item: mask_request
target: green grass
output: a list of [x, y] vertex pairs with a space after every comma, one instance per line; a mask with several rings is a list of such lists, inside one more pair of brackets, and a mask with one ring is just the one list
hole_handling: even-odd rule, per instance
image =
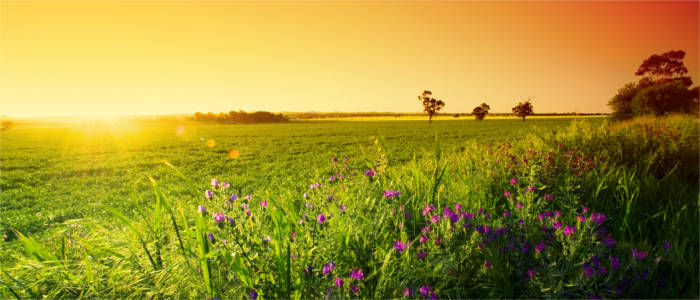
[[[4, 297], [39, 298], [117, 297], [244, 298], [254, 290], [262, 298], [400, 298], [408, 287], [410, 298], [421, 298], [419, 289], [425, 285], [440, 298], [546, 298], [584, 297], [627, 298], [632, 297], [677, 298], [698, 297], [698, 132], [696, 119], [674, 117], [666, 119], [646, 119], [610, 127], [600, 117], [572, 123], [572, 119], [492, 120], [477, 122], [470, 120], [435, 121], [431, 127], [426, 121], [296, 122], [285, 124], [229, 125], [186, 123], [183, 135], [176, 134], [179, 123], [145, 122], [117, 126], [64, 127], [21, 124], [2, 135], [2, 225], [9, 236], [4, 244], [0, 294]], [[231, 188], [215, 188], [213, 198], [203, 196], [212, 178], [231, 182]], [[216, 223], [211, 215], [219, 211], [234, 221]], [[569, 236], [553, 227], [558, 222], [576, 231]], [[457, 212], [456, 204], [463, 206], [455, 224], [450, 219], [448, 208]], [[350, 279], [350, 270], [364, 270], [363, 280]], [[645, 259], [631, 257], [631, 248], [647, 252]], [[600, 226], [591, 219], [593, 212], [606, 215]], [[394, 250], [397, 240], [409, 246], [402, 252]], [[385, 198], [386, 190], [399, 190], [399, 196]], [[327, 275], [320, 271], [333, 261], [334, 269]], [[198, 204], [208, 208], [205, 216], [196, 212]], [[238, 149], [239, 158], [229, 158], [229, 149]], [[341, 289], [334, 286], [335, 277], [345, 281]], [[361, 175], [371, 168], [380, 176]], [[233, 191], [240, 196], [236, 201], [227, 200]], [[322, 223], [315, 220], [320, 213], [328, 218]], [[620, 268], [613, 267], [612, 259], [620, 259]], [[206, 145], [209, 138], [217, 142], [213, 148]], [[436, 209], [422, 214], [432, 204]], [[318, 189], [308, 186], [320, 181]], [[547, 246], [535, 251], [540, 242]]]

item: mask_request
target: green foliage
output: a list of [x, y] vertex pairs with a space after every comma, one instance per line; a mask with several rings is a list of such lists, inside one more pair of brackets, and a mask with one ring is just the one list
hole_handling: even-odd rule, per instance
[[512, 109], [513, 114], [517, 115], [517, 116], [522, 118], [522, 121], [525, 121], [525, 117], [534, 113], [533, 110], [533, 106], [531, 102], [531, 98], [523, 102], [520, 102], [514, 107]]

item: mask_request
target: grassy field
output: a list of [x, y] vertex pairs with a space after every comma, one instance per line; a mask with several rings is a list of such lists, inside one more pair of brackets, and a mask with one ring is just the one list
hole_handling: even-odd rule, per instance
[[689, 118], [645, 119], [609, 127], [601, 117], [578, 119], [564, 118], [461, 120], [388, 120], [358, 121], [318, 120], [273, 124], [239, 125], [152, 121], [128, 122], [18, 122], [16, 128], [2, 133], [0, 148], [0, 203], [3, 213], [0, 222], [4, 235], [0, 296], [24, 298], [130, 297], [229, 298], [397, 298], [552, 297], [561, 298], [698, 297], [698, 121]]

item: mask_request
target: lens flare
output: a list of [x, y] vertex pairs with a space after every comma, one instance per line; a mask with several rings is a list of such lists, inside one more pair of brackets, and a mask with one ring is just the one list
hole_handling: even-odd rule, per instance
[[216, 144], [215, 140], [211, 139], [209, 139], [206, 143], [208, 147], [212, 147], [216, 146]]
[[184, 132], [184, 125], [179, 125], [177, 128], [176, 134], [179, 136], [183, 134]]
[[231, 149], [229, 153], [229, 156], [234, 159], [239, 157], [239, 153], [238, 150], [234, 149]]

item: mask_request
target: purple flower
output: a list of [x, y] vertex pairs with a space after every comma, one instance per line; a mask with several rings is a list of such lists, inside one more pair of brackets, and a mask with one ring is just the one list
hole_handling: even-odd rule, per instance
[[331, 160], [332, 162], [336, 162], [337, 161], [336, 157], [332, 157]]
[[564, 227], [562, 231], [564, 235], [568, 237], [569, 236], [575, 232], [576, 232], [576, 228], [572, 227], [567, 225], [567, 226]]
[[552, 201], [553, 199], [553, 195], [549, 194], [548, 194], [544, 196], [544, 199], [548, 201]]
[[245, 212], [245, 213], [247, 216], [251, 216], [251, 211], [247, 209]]
[[336, 277], [334, 281], [334, 285], [339, 288], [341, 288], [343, 285], [343, 279], [339, 277]]
[[407, 211], [404, 213], [404, 217], [407, 219], [409, 219], [411, 217], [411, 213]]
[[432, 300], [437, 300], [437, 296], [435, 292], [431, 292], [430, 295], [429, 299]]
[[662, 246], [665, 250], [669, 250], [671, 248], [671, 244], [668, 242], [664, 242], [663, 241]]
[[635, 249], [636, 248], [631, 248], [631, 251], [633, 258], [638, 259], [644, 259], [647, 255], [647, 253], [643, 251]]
[[531, 278], [535, 276], [537, 272], [535, 270], [529, 269], [528, 268], [527, 273], [529, 278]]
[[423, 243], [429, 240], [428, 236], [424, 235], [419, 237], [419, 242], [422, 243]]
[[434, 215], [433, 217], [432, 215], [431, 221], [433, 224], [438, 223], [441, 218], [439, 215]]
[[489, 269], [488, 268], [492, 267], [492, 264], [485, 260], [483, 264], [485, 268]]
[[324, 265], [322, 269], [322, 274], [325, 275], [330, 273], [334, 270], [335, 266], [335, 265], [332, 261], [331, 263]]
[[271, 242], [269, 241], [271, 240], [269, 235], [267, 236], [266, 237], [263, 241], [263, 242], [267, 243]]
[[552, 228], [556, 230], [561, 228], [562, 227], [562, 223], [559, 221], [555, 222], [553, 222], [552, 227]]
[[425, 259], [423, 258], [427, 257], [427, 252], [423, 251], [419, 251], [421, 252], [417, 253], [417, 258], [420, 259]]
[[583, 209], [583, 213], [587, 213], [589, 210], [589, 208], [587, 207], [583, 207], [582, 211]]
[[504, 192], [504, 197], [506, 197], [507, 198], [511, 196], [511, 192], [507, 191]]
[[200, 205], [199, 207], [198, 205], [198, 212], [202, 214], [202, 215], [206, 215], [207, 213], [206, 208], [204, 206]]
[[407, 287], [405, 287], [403, 294], [404, 297], [406, 297], [410, 296], [411, 292], [409, 288]]
[[385, 191], [384, 192], [384, 197], [386, 198], [390, 198], [401, 195], [399, 191], [390, 190], [387, 190]]
[[216, 223], [220, 223], [225, 220], [225, 217], [223, 212], [213, 213], [213, 219], [214, 219]]
[[435, 244], [438, 245], [441, 243], [441, 239], [438, 237], [436, 237], [435, 240]]
[[555, 211], [554, 214], [555, 218], [556, 216], [557, 218], [562, 216], [562, 213], [559, 211]]
[[234, 225], [235, 224], [235, 220], [231, 217], [226, 217], [227, 220], [230, 225]]
[[459, 212], [460, 211], [462, 210], [463, 206], [462, 204], [458, 203], [456, 203], [455, 206], [455, 210]]
[[466, 213], [464, 216], [464, 217], [466, 220], [470, 220], [473, 219], [474, 215], [472, 212], [468, 212], [470, 213]]
[[253, 300], [257, 299], [258, 295], [256, 290], [255, 289], [251, 289], [251, 290], [249, 294], [249, 299]]
[[428, 297], [430, 290], [430, 286], [424, 285], [420, 287], [419, 292], [423, 297]]
[[295, 236], [295, 232], [290, 232], [289, 236], [291, 237], [289, 238], [293, 240]]
[[335, 181], [336, 178], [334, 176], [330, 176], [329, 179], [329, 181]]
[[546, 248], [546, 244], [543, 242], [539, 242], [535, 247], [535, 251], [538, 253], [542, 251]]
[[429, 215], [431, 212], [431, 211], [435, 209], [435, 207], [434, 205], [430, 205], [426, 204], [425, 208], [422, 210], [422, 214], [425, 216]]
[[238, 199], [238, 198], [237, 194], [233, 193], [230, 198], [233, 202], [234, 201]]
[[219, 183], [217, 179], [212, 179], [211, 182], [211, 186], [214, 188], [218, 187]]
[[517, 184], [518, 180], [516, 178], [512, 178], [510, 181], [510, 184], [513, 185]]
[[210, 232], [207, 236], [207, 237], [212, 244], [215, 243], [215, 238], [213, 234], [211, 233]]
[[522, 209], [523, 205], [521, 202], [519, 202], [516, 204], [516, 208], [518, 209]]
[[346, 210], [346, 206], [342, 204], [339, 206], [339, 208], [341, 211], [345, 211]]
[[608, 236], [603, 239], [603, 243], [605, 243], [608, 247], [613, 248], [616, 246], [616, 241], [610, 236]]
[[582, 266], [584, 274], [585, 277], [589, 277], [593, 275], [594, 274], [594, 270], [589, 267], [587, 263]]
[[393, 245], [394, 250], [397, 252], [401, 252], [405, 250], [406, 248], [406, 244], [401, 241], [395, 241]]
[[266, 208], [268, 206], [268, 202], [266, 200], [264, 201], [259, 201], [259, 205], [263, 208]]
[[230, 185], [229, 182], [223, 182], [221, 185], [222, 187], [226, 189], [229, 188]]
[[574, 218], [576, 218], [578, 222], [583, 223], [587, 222], [586, 221], [586, 217], [583, 215], [578, 215]]
[[326, 218], [323, 214], [318, 214], [317, 217], [317, 222], [322, 224], [323, 223], [325, 222]]
[[351, 285], [350, 290], [353, 294], [357, 294], [361, 291], [359, 291], [359, 287], [358, 287], [355, 285]]
[[376, 175], [375, 171], [371, 169], [366, 171], [365, 170], [364, 174], [369, 177], [372, 177]]
[[618, 258], [614, 256], [610, 256], [609, 258], [611, 266], [614, 270], [618, 269], [620, 265], [620, 263], [619, 258]]
[[364, 278], [363, 270], [361, 269], [357, 270], [351, 270], [350, 273], [350, 278], [358, 280], [363, 280]]
[[303, 195], [304, 198], [308, 198], [308, 194], [305, 192]]
[[503, 213], [503, 217], [507, 218], [508, 217], [510, 216], [510, 212], [508, 211], [504, 212]]
[[211, 198], [213, 196], [213, 192], [209, 190], [206, 190], [205, 193], [205, 197], [207, 198]]

